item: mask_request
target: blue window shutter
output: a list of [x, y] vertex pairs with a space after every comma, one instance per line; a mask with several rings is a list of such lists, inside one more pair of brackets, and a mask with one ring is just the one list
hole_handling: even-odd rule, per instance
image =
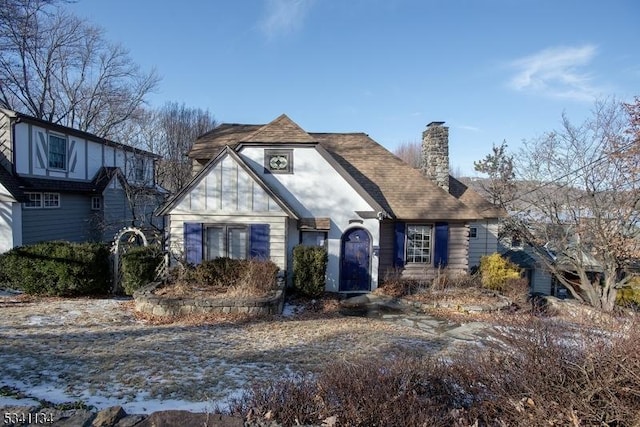
[[202, 261], [203, 246], [202, 231], [202, 223], [184, 223], [184, 245], [185, 255], [187, 263], [196, 264], [200, 264]]
[[441, 222], [435, 224], [435, 238], [434, 261], [434, 267], [446, 267], [448, 263], [448, 252], [449, 228], [448, 223]]
[[393, 263], [394, 267], [403, 267], [405, 264], [405, 240], [406, 228], [404, 222], [396, 222], [394, 225], [394, 256]]
[[267, 260], [270, 256], [269, 233], [269, 224], [252, 224], [250, 227], [250, 258], [255, 258]]

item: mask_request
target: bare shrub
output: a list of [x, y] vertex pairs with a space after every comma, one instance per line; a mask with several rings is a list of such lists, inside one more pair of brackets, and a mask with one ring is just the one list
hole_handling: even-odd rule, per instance
[[447, 361], [417, 354], [390, 355], [386, 358], [372, 358], [332, 364], [315, 376], [300, 377], [256, 387], [232, 405], [231, 413], [272, 418], [285, 425], [316, 424], [333, 416], [338, 426], [439, 425], [467, 426], [548, 425], [593, 426], [636, 426], [640, 424], [640, 334], [637, 323], [608, 332], [530, 317], [502, 327], [495, 346], [485, 350], [478, 348], [452, 355]]
[[399, 269], [390, 269], [385, 272], [385, 274], [379, 286], [376, 293], [387, 295], [396, 298], [414, 294], [420, 289], [424, 287], [418, 280], [402, 277], [402, 271]]
[[277, 289], [277, 274], [279, 270], [276, 264], [271, 261], [266, 261], [254, 259], [246, 260], [240, 260], [228, 258], [216, 258], [218, 259], [205, 261], [196, 266], [178, 266], [170, 272], [168, 283], [165, 287], [165, 292], [174, 292], [183, 291], [187, 293], [197, 288], [199, 291], [206, 290], [210, 293], [223, 293], [227, 296], [236, 296], [240, 297], [247, 296], [263, 295]]

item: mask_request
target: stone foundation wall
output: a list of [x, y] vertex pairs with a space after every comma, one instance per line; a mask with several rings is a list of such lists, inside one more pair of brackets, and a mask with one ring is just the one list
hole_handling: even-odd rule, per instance
[[156, 295], [152, 292], [162, 284], [160, 283], [153, 283], [134, 292], [135, 307], [138, 311], [159, 316], [175, 316], [193, 314], [231, 314], [242, 313], [254, 315], [281, 314], [284, 302], [284, 293], [282, 289], [277, 290], [275, 296], [262, 298], [236, 298], [232, 299], [224, 298], [209, 299], [205, 298], [188, 298], [166, 297]]

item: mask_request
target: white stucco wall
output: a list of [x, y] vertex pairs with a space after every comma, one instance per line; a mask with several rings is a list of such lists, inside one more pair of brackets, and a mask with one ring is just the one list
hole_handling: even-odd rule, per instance
[[[375, 209], [361, 196], [353, 188], [313, 146], [305, 147], [285, 147], [281, 146], [245, 146], [239, 153], [243, 160], [283, 199], [302, 217], [308, 218], [331, 217], [331, 226], [328, 236], [328, 249], [329, 259], [327, 269], [327, 291], [339, 291], [341, 237], [346, 230], [355, 227], [361, 227], [367, 230], [371, 237], [372, 254], [370, 270], [372, 290], [377, 287], [379, 259], [372, 248], [379, 247], [379, 221], [375, 219], [362, 219], [354, 211], [371, 211]], [[293, 148], [293, 174], [278, 174], [264, 173], [264, 149]], [[288, 246], [289, 252], [297, 242], [298, 229], [289, 229], [290, 240]]]

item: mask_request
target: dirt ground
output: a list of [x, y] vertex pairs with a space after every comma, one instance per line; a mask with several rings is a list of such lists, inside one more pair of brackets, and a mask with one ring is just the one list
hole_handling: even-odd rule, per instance
[[206, 324], [153, 322], [135, 315], [130, 301], [111, 299], [25, 299], [18, 297], [2, 297], [0, 301], [0, 385], [9, 385], [29, 394], [61, 395], [68, 400], [89, 400], [99, 406], [102, 398], [106, 404], [131, 402], [147, 399], [198, 401], [220, 401], [257, 381], [269, 381], [296, 372], [314, 372], [325, 363], [336, 360], [349, 360], [361, 357], [382, 357], [386, 354], [403, 349], [438, 354], [448, 351], [454, 343], [399, 322], [391, 323], [379, 319], [341, 316], [336, 313], [299, 313], [295, 306], [287, 307], [288, 318], [283, 316], [255, 321], [222, 321]]

